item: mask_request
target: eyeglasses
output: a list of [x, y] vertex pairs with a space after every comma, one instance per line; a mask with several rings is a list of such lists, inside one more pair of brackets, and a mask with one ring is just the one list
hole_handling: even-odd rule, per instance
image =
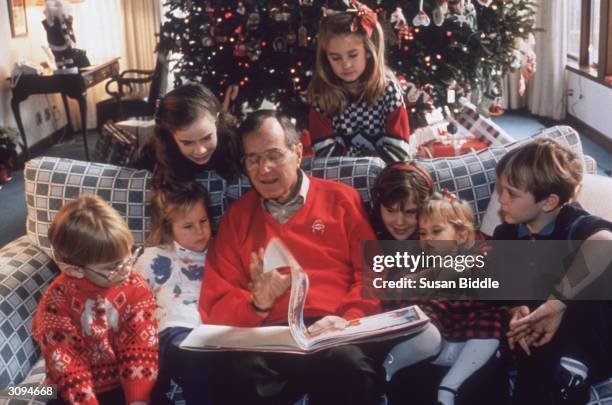
[[243, 163], [248, 170], [250, 170], [258, 167], [262, 159], [266, 161], [271, 165], [275, 166], [279, 164], [283, 163], [288, 151], [291, 149], [271, 149], [266, 151], [261, 154], [249, 154], [243, 158]]
[[142, 246], [133, 246], [129, 256], [121, 262], [104, 269], [94, 269], [90, 267], [83, 267], [71, 264], [58, 260], [58, 257], [54, 251], [51, 252], [54, 259], [58, 264], [60, 268], [71, 269], [82, 274], [86, 271], [91, 273], [108, 281], [112, 281], [120, 274], [127, 270], [131, 269], [143, 250]]
[[109, 268], [97, 270], [90, 267], [83, 267], [83, 269], [88, 271], [94, 274], [107, 280], [107, 281], [111, 281], [116, 278], [116, 276], [123, 273], [126, 269], [131, 269], [143, 250], [142, 246], [134, 246], [132, 250], [131, 254], [123, 261], [117, 265], [110, 266]]

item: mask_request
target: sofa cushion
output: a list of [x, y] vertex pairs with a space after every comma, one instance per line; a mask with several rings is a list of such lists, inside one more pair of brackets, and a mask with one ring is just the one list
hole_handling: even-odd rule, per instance
[[477, 224], [480, 224], [487, 208], [496, 182], [495, 166], [502, 156], [508, 151], [519, 145], [530, 141], [535, 138], [546, 137], [551, 138], [560, 143], [567, 146], [580, 156], [583, 156], [581, 143], [578, 133], [569, 126], [557, 126], [546, 129], [529, 138], [511, 143], [501, 147], [489, 148], [479, 152], [451, 158], [416, 159], [428, 169], [438, 190], [446, 188], [471, 204], [473, 209], [476, 214]]
[[[147, 204], [151, 175], [148, 171], [131, 169], [112, 165], [86, 162], [68, 159], [42, 157], [27, 161], [24, 174], [27, 211], [27, 233], [31, 240], [48, 254], [50, 254], [50, 246], [47, 236], [48, 229], [52, 220], [64, 203], [82, 194], [97, 194], [110, 203], [125, 219], [134, 237], [136, 243], [143, 243], [150, 227], [150, 210]], [[213, 226], [218, 223], [224, 211], [224, 180], [214, 172], [204, 172], [197, 179], [210, 193], [210, 215], [213, 221]]]
[[[577, 200], [585, 210], [594, 215], [597, 215], [612, 222], [612, 204], [610, 204], [610, 195], [612, 192], [612, 178], [603, 176], [589, 174], [585, 174], [583, 178]], [[489, 236], [493, 234], [495, 227], [501, 224], [502, 220], [499, 214], [500, 205], [497, 192], [494, 192], [484, 216], [481, 224], [480, 231]]]
[[[344, 183], [353, 187], [359, 192], [364, 202], [369, 206], [371, 202], [371, 190], [376, 178], [385, 165], [381, 159], [369, 157], [331, 157], [327, 158], [304, 158], [300, 167], [308, 174], [316, 177]], [[228, 182], [226, 194], [229, 203], [236, 200], [252, 187], [246, 174]]]
[[0, 388], [21, 381], [38, 358], [39, 352], [31, 336], [31, 318], [45, 289], [59, 272], [48, 256], [36, 246], [25, 235], [0, 249]]

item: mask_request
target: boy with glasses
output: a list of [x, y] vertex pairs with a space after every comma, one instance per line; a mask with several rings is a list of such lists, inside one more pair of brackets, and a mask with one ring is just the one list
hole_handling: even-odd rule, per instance
[[158, 332], [155, 314], [156, 304], [147, 283], [139, 274], [130, 271], [141, 249], [132, 249], [133, 238], [122, 217], [99, 196], [82, 196], [65, 204], [55, 217], [48, 233], [55, 261], [62, 272], [45, 291], [33, 320], [33, 336], [40, 346], [45, 360], [47, 383], [57, 385], [59, 396], [55, 403], [75, 403], [84, 404], [113, 403], [147, 404], [158, 373]]

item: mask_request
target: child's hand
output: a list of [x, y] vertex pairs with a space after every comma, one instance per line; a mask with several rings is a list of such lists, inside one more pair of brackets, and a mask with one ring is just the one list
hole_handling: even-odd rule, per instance
[[527, 306], [520, 306], [510, 309], [511, 317], [509, 325], [509, 331], [507, 334], [509, 347], [512, 351], [515, 349], [517, 342], [527, 355], [532, 354], [529, 348], [531, 332], [531, 328], [525, 326], [521, 328], [517, 328], [516, 324], [521, 319], [529, 315], [530, 311]]
[[[523, 328], [528, 327], [534, 331], [532, 335], [534, 347], [540, 347], [551, 341], [559, 327], [565, 311], [566, 305], [562, 302], [558, 300], [549, 300], [542, 304], [530, 314], [520, 318], [515, 322], [514, 326], [517, 331]], [[511, 321], [511, 332], [513, 330]]]
[[284, 294], [291, 284], [291, 280], [290, 275], [284, 275], [275, 270], [263, 273], [263, 249], [260, 249], [258, 253], [253, 252], [251, 256], [250, 271], [252, 280], [249, 284], [249, 289], [252, 293], [253, 304], [258, 308], [265, 310], [270, 310], [277, 298]]
[[224, 112], [228, 112], [230, 108], [232, 102], [237, 98], [239, 91], [239, 86], [235, 84], [232, 84], [227, 87], [222, 105], [223, 109]]
[[326, 332], [337, 331], [345, 329], [347, 322], [344, 318], [337, 316], [333, 315], [329, 315], [320, 319], [309, 327], [308, 330], [313, 336], [319, 335]]

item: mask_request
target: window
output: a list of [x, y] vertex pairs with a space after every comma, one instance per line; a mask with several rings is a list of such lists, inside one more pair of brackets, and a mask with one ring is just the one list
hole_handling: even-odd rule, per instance
[[570, 0], [568, 4], [568, 27], [567, 31], [568, 51], [568, 57], [573, 60], [578, 61], [580, 53], [580, 32], [581, 10], [581, 0]]
[[596, 68], [598, 63], [599, 46], [600, 26], [600, 11], [601, 7], [600, 0], [591, 0], [590, 26], [588, 51], [589, 57], [588, 61], [588, 65]]
[[568, 58], [581, 69], [603, 80], [608, 80], [612, 73], [612, 5], [609, 0], [568, 0], [568, 17], [567, 28]]

